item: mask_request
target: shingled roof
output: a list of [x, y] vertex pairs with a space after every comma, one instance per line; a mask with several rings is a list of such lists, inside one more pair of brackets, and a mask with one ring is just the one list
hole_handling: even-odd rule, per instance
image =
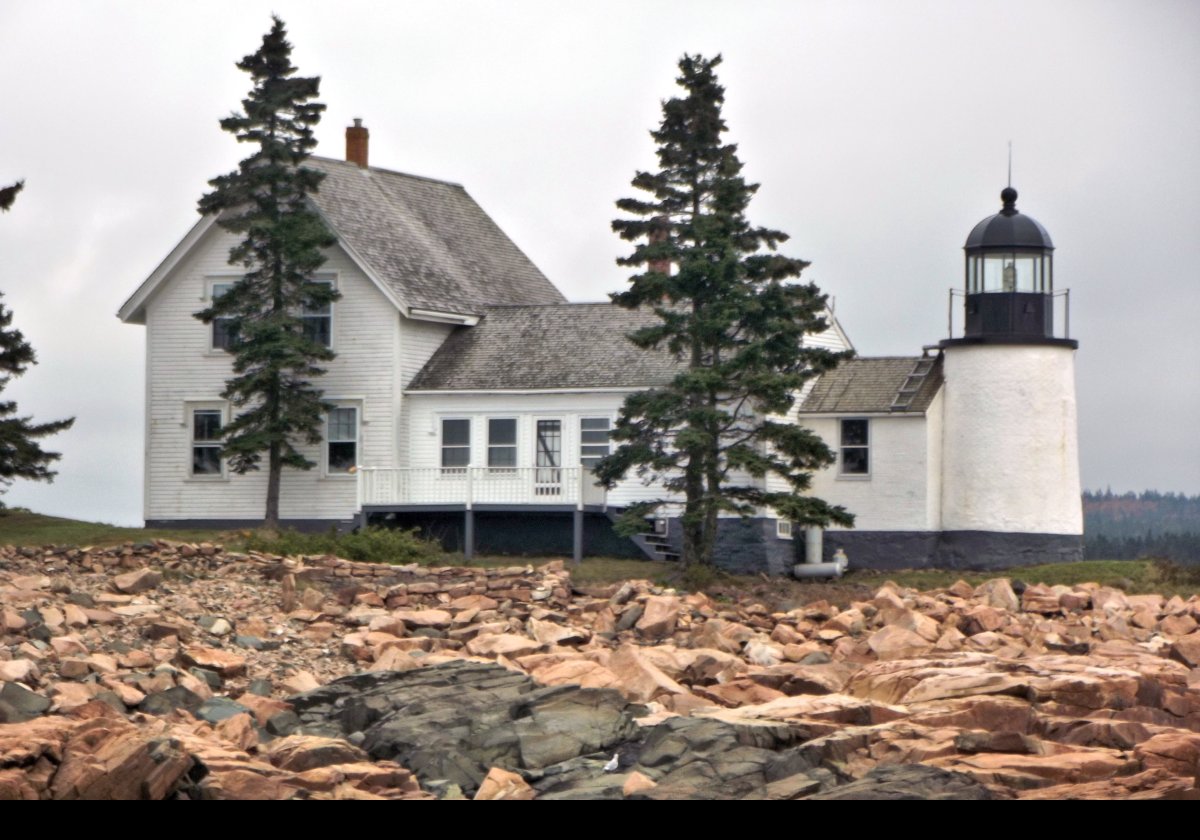
[[393, 291], [397, 298], [410, 308], [477, 316], [490, 304], [547, 304], [565, 301], [562, 294], [484, 212], [461, 185], [313, 156], [304, 165], [327, 175], [312, 199], [330, 226], [376, 277]]
[[[842, 362], [833, 370], [822, 375], [799, 407], [799, 413], [824, 413], [835, 414], [892, 412], [897, 396], [922, 357], [878, 357], [874, 358], [858, 358]], [[904, 412], [919, 413], [927, 409], [943, 382], [942, 365], [939, 357], [925, 377]]]
[[623, 338], [626, 334], [659, 321], [653, 313], [621, 308], [607, 302], [554, 305], [489, 307], [477, 326], [460, 328], [443, 344], [409, 385], [408, 390], [512, 390], [644, 387], [666, 384], [679, 370], [675, 359], [665, 351], [642, 351]]

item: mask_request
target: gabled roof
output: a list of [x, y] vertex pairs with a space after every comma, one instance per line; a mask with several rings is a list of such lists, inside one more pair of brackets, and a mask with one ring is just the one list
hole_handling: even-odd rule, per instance
[[918, 387], [907, 406], [899, 411], [892, 409], [897, 397], [922, 357], [876, 357], [853, 359], [841, 362], [835, 369], [820, 376], [797, 410], [803, 414], [902, 413], [925, 413], [941, 386], [943, 379], [941, 358], [924, 360], [934, 364], [922, 380], [910, 384]]
[[[550, 304], [565, 301], [561, 293], [487, 215], [461, 185], [313, 156], [304, 165], [327, 175], [312, 201], [351, 258], [405, 314], [420, 317], [421, 312], [475, 317], [481, 315], [489, 304]], [[126, 322], [143, 323], [145, 302], [215, 221], [211, 216], [203, 218], [119, 310], [118, 316]]]
[[652, 312], [624, 309], [608, 302], [554, 305], [489, 307], [481, 320], [473, 327], [462, 327], [449, 337], [408, 386], [409, 391], [444, 391], [633, 388], [667, 384], [679, 370], [674, 357], [665, 351], [643, 351], [624, 338], [629, 332], [660, 322]]
[[[409, 391], [578, 390], [646, 388], [668, 384], [681, 370], [680, 363], [666, 350], [641, 350], [625, 338], [639, 328], [660, 324], [660, 318], [650, 310], [629, 310], [610, 303], [568, 303], [554, 305], [489, 307], [475, 326], [461, 327], [447, 339], [407, 387]], [[819, 335], [813, 344], [841, 349], [844, 336], [831, 313], [826, 313], [832, 333]]]
[[408, 308], [480, 316], [487, 305], [547, 304], [564, 302], [563, 295], [489, 217], [461, 185], [374, 168], [363, 169], [352, 163], [313, 157], [304, 164], [327, 175], [313, 199], [319, 211], [355, 258], [362, 261]]

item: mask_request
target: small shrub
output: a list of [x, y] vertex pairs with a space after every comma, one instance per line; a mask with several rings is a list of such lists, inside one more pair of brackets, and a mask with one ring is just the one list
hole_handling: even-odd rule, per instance
[[1200, 566], [1177, 564], [1166, 558], [1160, 557], [1156, 558], [1146, 558], [1151, 560], [1156, 578], [1164, 584], [1178, 588], [1186, 587], [1188, 588], [1200, 586]]
[[417, 531], [383, 527], [369, 527], [352, 533], [338, 533], [335, 529], [322, 533], [304, 533], [293, 531], [268, 532], [264, 531], [254, 532], [244, 538], [244, 549], [280, 555], [297, 554], [332, 554], [349, 560], [389, 564], [432, 563], [444, 557], [440, 545], [420, 537]]
[[685, 588], [691, 591], [703, 591], [724, 581], [725, 575], [715, 566], [697, 563], [687, 566], [681, 576], [681, 582]]

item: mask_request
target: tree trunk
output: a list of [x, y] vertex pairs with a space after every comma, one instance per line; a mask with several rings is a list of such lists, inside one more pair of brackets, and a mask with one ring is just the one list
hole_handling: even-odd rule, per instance
[[282, 466], [279, 442], [272, 442], [269, 448], [268, 465], [268, 479], [265, 520], [264, 524], [267, 529], [274, 530], [279, 530], [279, 509]]
[[717, 501], [721, 492], [719, 472], [717, 468], [717, 458], [716, 453], [711, 453], [711, 459], [709, 463], [706, 477], [707, 481], [707, 492], [705, 500], [703, 528], [703, 535], [701, 547], [701, 562], [707, 565], [714, 565], [715, 548], [719, 523], [719, 507]]
[[683, 543], [682, 562], [685, 567], [705, 562], [703, 546], [704, 540], [704, 516], [703, 503], [704, 487], [699, 458], [693, 452], [689, 454], [688, 464], [685, 468], [685, 505], [681, 523], [683, 535]]

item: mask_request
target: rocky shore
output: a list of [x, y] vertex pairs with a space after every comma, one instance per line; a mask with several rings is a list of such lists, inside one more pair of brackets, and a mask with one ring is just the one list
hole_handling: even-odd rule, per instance
[[488, 569], [365, 565], [332, 558], [235, 554], [215, 545], [157, 542], [111, 548], [0, 548], [0, 799], [142, 798], [233, 799], [888, 798], [1200, 798], [1200, 599], [1128, 594], [1092, 584], [1049, 587], [1001, 579], [921, 593], [889, 584], [843, 608], [821, 600], [782, 612], [748, 601], [720, 602], [635, 581], [582, 593], [561, 563]]

